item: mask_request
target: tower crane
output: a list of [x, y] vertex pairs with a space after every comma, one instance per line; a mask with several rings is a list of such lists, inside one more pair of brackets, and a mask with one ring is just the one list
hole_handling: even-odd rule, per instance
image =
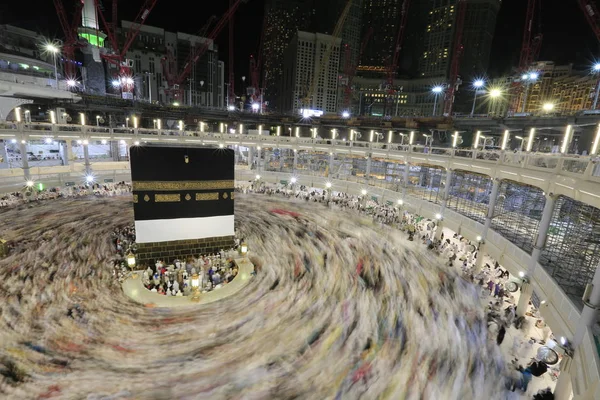
[[354, 77], [355, 77], [358, 64], [363, 55], [367, 45], [373, 33], [373, 29], [371, 26], [365, 35], [361, 44], [360, 50], [357, 59], [353, 64], [349, 53], [347, 56], [347, 61], [345, 74], [347, 75], [347, 83], [344, 92], [344, 109], [347, 110], [350, 105], [352, 97], [352, 86]]
[[[538, 33], [534, 35], [533, 30], [536, 17], [536, 4], [539, 8], [541, 4], [541, 0], [528, 0], [525, 24], [524, 27], [522, 45], [520, 54], [519, 65], [517, 72], [519, 76], [527, 71], [538, 58], [543, 38], [540, 28], [538, 26]], [[510, 92], [512, 96], [510, 108], [510, 113], [513, 114], [517, 110], [523, 88], [523, 82], [515, 79], [511, 84]]]
[[[348, 1], [337, 22], [331, 37], [331, 42], [327, 45], [320, 62], [318, 71], [313, 77], [307, 92], [302, 102], [305, 108], [312, 108], [312, 102], [314, 94], [316, 90], [317, 83], [320, 77], [324, 72], [329, 63], [336, 39], [341, 37], [342, 30], [352, 4], [352, 0], [348, 0]], [[319, 55], [320, 49], [317, 48], [316, 59]]]
[[251, 96], [253, 103], [259, 102], [261, 109], [263, 106], [263, 96], [262, 89], [264, 86], [264, 82], [266, 71], [262, 71], [263, 65], [263, 50], [267, 20], [267, 14], [266, 12], [263, 21], [263, 26], [260, 39], [258, 52], [256, 57], [251, 56], [250, 63]]
[[451, 64], [449, 78], [449, 84], [446, 94], [444, 106], [444, 115], [451, 116], [453, 110], [455, 94], [457, 90], [460, 64], [464, 50], [463, 39], [465, 16], [466, 16], [467, 2], [466, 0], [459, 0], [458, 3], [455, 31], [455, 36]]
[[[214, 40], [229, 21], [231, 15], [234, 14], [242, 3], [246, 3], [250, 0], [236, 0], [232, 5], [212, 29], [203, 44], [191, 50], [187, 59], [180, 72], [176, 75], [166, 74], [168, 87], [165, 91], [177, 101], [182, 98], [183, 89], [180, 87], [190, 73], [193, 65], [205, 54]], [[163, 68], [165, 67], [165, 63], [163, 61]]]
[[[161, 58], [161, 64], [163, 68], [163, 73], [168, 83], [171, 80], [173, 75], [176, 71], [176, 65], [177, 65], [175, 57], [171, 49], [167, 49], [165, 56]], [[196, 35], [203, 38], [206, 37], [208, 31], [211, 25], [218, 18], [213, 14], [202, 27]], [[192, 67], [193, 70], [193, 64]]]
[[54, 0], [54, 5], [62, 28], [65, 36], [65, 40], [62, 47], [62, 51], [65, 57], [65, 61], [64, 65], [65, 75], [70, 78], [74, 78], [76, 74], [75, 71], [75, 53], [76, 49], [82, 47], [79, 43], [78, 36], [78, 28], [81, 22], [84, 2], [83, 0], [78, 0], [75, 5], [74, 13], [70, 24], [62, 0]]
[[126, 55], [150, 13], [156, 4], [158, 0], [145, 0], [126, 36], [123, 46], [120, 46], [117, 34], [117, 4], [118, 0], [113, 0], [112, 7], [112, 21], [108, 24], [102, 12], [100, 0], [94, 0], [96, 8], [104, 27], [113, 51], [112, 53], [101, 55], [105, 60], [118, 68], [119, 80], [121, 84], [122, 93], [131, 93], [133, 90], [133, 80], [131, 76], [132, 63], [126, 60]]
[[577, 0], [579, 5], [582, 10], [587, 21], [597, 38], [600, 43], [600, 14], [596, 5], [593, 0]]
[[399, 57], [403, 44], [408, 18], [408, 12], [410, 5], [410, 0], [404, 0], [402, 5], [401, 12], [400, 27], [399, 25], [392, 59], [387, 71], [387, 78], [386, 87], [388, 92], [385, 101], [385, 106], [384, 115], [391, 111], [391, 103], [392, 103], [396, 93], [394, 86], [394, 81], [398, 68]]

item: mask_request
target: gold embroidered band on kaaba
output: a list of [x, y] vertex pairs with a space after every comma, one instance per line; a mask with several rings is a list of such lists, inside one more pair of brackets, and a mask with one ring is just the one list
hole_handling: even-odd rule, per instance
[[155, 197], [155, 201], [156, 203], [175, 202], [180, 202], [181, 200], [181, 195], [179, 194], [157, 194], [153, 197]]
[[205, 190], [234, 189], [234, 180], [216, 180], [214, 181], [139, 181], [133, 182], [133, 191], [184, 191]]

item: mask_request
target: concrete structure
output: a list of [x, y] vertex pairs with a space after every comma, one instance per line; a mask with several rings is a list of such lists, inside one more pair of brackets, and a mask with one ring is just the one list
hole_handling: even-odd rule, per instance
[[[434, 79], [395, 79], [394, 84], [397, 94], [392, 103], [392, 109], [390, 113], [392, 117], [402, 116], [403, 117], [427, 117], [432, 115], [435, 101], [435, 97], [431, 91], [431, 89], [438, 81]], [[383, 116], [386, 96], [388, 96], [388, 91], [385, 87], [385, 83], [382, 79], [357, 77], [353, 81], [359, 96], [358, 104], [353, 104], [354, 115], [377, 116]], [[438, 97], [438, 109], [441, 101]]]
[[[280, 110], [290, 111], [296, 113], [303, 108], [310, 108], [320, 110], [326, 113], [335, 113], [337, 109], [338, 83], [338, 75], [340, 59], [340, 51], [341, 39], [328, 35], [298, 31], [287, 49], [284, 57], [285, 61], [281, 84]], [[309, 104], [303, 104], [303, 100], [310, 89], [313, 79], [316, 74], [321, 74], [318, 78]], [[322, 67], [321, 62], [329, 46], [333, 46], [328, 65]]]
[[[168, 72], [172, 74], [178, 74], [187, 61], [190, 50], [205, 43], [208, 39], [180, 32], [168, 32], [161, 28], [144, 25], [128, 52], [126, 58], [132, 61], [137, 99], [149, 102], [166, 104], [172, 101], [164, 90], [168, 88], [166, 74], [160, 60], [167, 55]], [[182, 104], [191, 106], [224, 107], [224, 64], [218, 60], [218, 47], [211, 41], [208, 50], [193, 67], [186, 83]], [[128, 21], [122, 21], [121, 34], [124, 35], [133, 24]], [[116, 89], [111, 90], [117, 95]]]

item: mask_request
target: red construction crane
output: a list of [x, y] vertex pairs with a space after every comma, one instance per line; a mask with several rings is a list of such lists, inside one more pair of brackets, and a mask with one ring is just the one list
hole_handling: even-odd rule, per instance
[[[228, 49], [229, 53], [228, 80], [229, 84], [228, 89], [228, 104], [235, 104], [235, 89], [234, 66], [234, 13], [229, 14], [229, 36], [228, 34], [229, 44]], [[229, 0], [229, 7], [231, 8], [233, 5], [235, 0]]]
[[76, 49], [82, 47], [78, 40], [78, 28], [81, 21], [84, 2], [83, 0], [78, 0], [75, 5], [74, 13], [70, 25], [68, 21], [67, 13], [61, 0], [54, 0], [54, 5], [56, 9], [59, 20], [65, 36], [65, 40], [63, 44], [62, 49], [65, 59], [64, 68], [65, 76], [71, 79], [76, 79], [75, 54]]
[[538, 6], [541, 4], [541, 0], [528, 0], [527, 13], [524, 29], [523, 39], [520, 57], [519, 68], [520, 72], [525, 71], [530, 68], [531, 64], [537, 60], [543, 36], [540, 31], [535, 37], [533, 33], [534, 26], [536, 2]]
[[[173, 81], [173, 74], [176, 73], [176, 65], [177, 65], [175, 57], [171, 49], [166, 49], [166, 55], [161, 59], [161, 63], [163, 68], [163, 73], [167, 82]], [[207, 36], [207, 33], [211, 25], [217, 18], [215, 15], [212, 15], [199, 31], [198, 31], [196, 35], [203, 38]]]
[[266, 12], [263, 21], [263, 26], [261, 34], [257, 56], [256, 58], [251, 55], [250, 62], [250, 68], [251, 92], [252, 102], [254, 103], [259, 102], [259, 104], [263, 102], [262, 93], [264, 86], [264, 78], [266, 74], [266, 70], [261, 73], [263, 66], [263, 50], [265, 34], [267, 26], [267, 14]]
[[111, 23], [107, 23], [101, 8], [100, 0], [94, 0], [98, 14], [102, 22], [113, 51], [113, 54], [103, 54], [102, 56], [105, 60], [119, 69], [118, 77], [121, 82], [121, 88], [123, 93], [131, 93], [133, 90], [133, 82], [131, 70], [132, 65], [126, 61], [126, 55], [150, 13], [156, 4], [158, 0], [145, 0], [143, 5], [126, 35], [123, 46], [120, 46], [117, 34], [117, 0], [112, 0], [112, 19]]
[[[344, 93], [344, 110], [348, 110], [350, 106], [353, 92], [352, 86], [358, 65], [363, 55], [367, 45], [374, 31], [371, 26], [363, 38], [360, 49], [359, 53], [354, 63], [353, 64], [350, 56], [351, 52], [346, 56], [346, 68], [345, 73], [347, 77], [347, 81]], [[351, 50], [349, 47], [346, 49]]]
[[578, 0], [577, 1], [585, 16], [587, 21], [597, 38], [600, 43], [600, 15], [594, 0]]
[[182, 98], [183, 89], [180, 87], [190, 73], [193, 65], [205, 54], [214, 40], [229, 21], [231, 15], [235, 13], [235, 12], [242, 3], [246, 3], [250, 0], [236, 0], [233, 4], [221, 18], [211, 31], [203, 45], [197, 47], [191, 50], [186, 62], [180, 72], [175, 76], [166, 73], [169, 88], [166, 89], [166, 93], [172, 95], [175, 101], [176, 101]]
[[[539, 8], [541, 4], [541, 0], [528, 0], [525, 24], [523, 32], [523, 37], [519, 65], [517, 72], [519, 76], [528, 71], [531, 66], [538, 58], [543, 38], [540, 28], [538, 26], [538, 33], [534, 36], [534, 25], [536, 17], [536, 4]], [[514, 80], [511, 85], [510, 91], [512, 98], [510, 109], [511, 114], [517, 111], [523, 88], [523, 83], [519, 80]], [[538, 12], [538, 19], [541, 14], [541, 12]]]
[[444, 107], [444, 115], [451, 116], [453, 110], [455, 94], [457, 90], [460, 64], [464, 48], [463, 41], [464, 24], [465, 20], [467, 5], [467, 0], [459, 0], [458, 3], [457, 15], [455, 25], [455, 33], [451, 64], [449, 79], [449, 84], [446, 93]]
[[410, 0], [404, 0], [401, 10], [401, 17], [396, 39], [394, 51], [387, 73], [387, 80], [386, 85], [388, 92], [386, 98], [384, 115], [386, 115], [391, 108], [396, 92], [394, 85], [394, 81], [398, 68], [399, 57], [403, 44], [408, 18], [408, 12], [410, 5]]

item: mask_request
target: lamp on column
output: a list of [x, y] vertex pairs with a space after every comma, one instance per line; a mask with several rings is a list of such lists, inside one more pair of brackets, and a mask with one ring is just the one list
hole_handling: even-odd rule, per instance
[[136, 259], [134, 254], [131, 251], [127, 254], [126, 259], [128, 267], [131, 269], [132, 274], [132, 278], [137, 278], [137, 273], [136, 275], [133, 271], [136, 265]]
[[200, 287], [200, 279], [198, 273], [194, 273], [191, 278], [191, 285], [193, 293], [192, 294], [191, 301], [195, 302], [199, 302], [200, 298], [199, 285]]
[[248, 252], [248, 246], [246, 242], [242, 242], [240, 246], [240, 251], [241, 255], [246, 256]]

